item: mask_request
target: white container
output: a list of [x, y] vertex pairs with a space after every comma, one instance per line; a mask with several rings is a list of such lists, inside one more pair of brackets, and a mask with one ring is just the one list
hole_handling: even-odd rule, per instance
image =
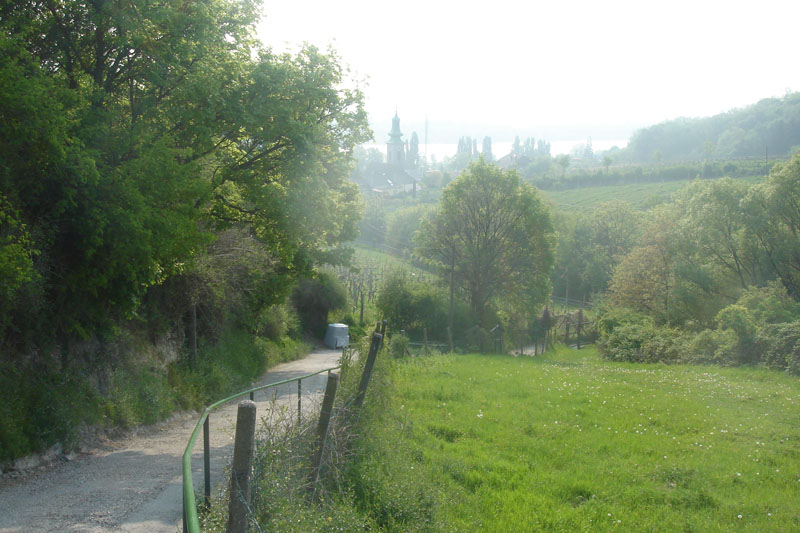
[[337, 323], [335, 324], [329, 324], [324, 339], [324, 344], [330, 348], [334, 349], [338, 349], [346, 347], [349, 345], [349, 327], [345, 324]]

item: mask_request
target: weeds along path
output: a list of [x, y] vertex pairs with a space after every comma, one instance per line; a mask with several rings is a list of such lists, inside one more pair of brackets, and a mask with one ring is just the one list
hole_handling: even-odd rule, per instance
[[[181, 530], [181, 456], [198, 418], [198, 414], [184, 414], [164, 423], [143, 429], [130, 438], [76, 456], [44, 471], [14, 480], [0, 480], [0, 532], [117, 532], [173, 532]], [[237, 401], [222, 407], [210, 415], [211, 438], [212, 486], [225, 483], [224, 471], [232, 453]], [[317, 350], [303, 359], [278, 365], [267, 373], [257, 384], [276, 382], [337, 365], [342, 352], [337, 350]], [[285, 405], [296, 413], [297, 384], [291, 383], [256, 394], [259, 419], [267, 415], [275, 391], [277, 405]], [[302, 381], [304, 411], [318, 403], [313, 397], [321, 397], [327, 378], [325, 373]], [[196, 490], [202, 491], [202, 434], [195, 447], [192, 462], [193, 479]]]

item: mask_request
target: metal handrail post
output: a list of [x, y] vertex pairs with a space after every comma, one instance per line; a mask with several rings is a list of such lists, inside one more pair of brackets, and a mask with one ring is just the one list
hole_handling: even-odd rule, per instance
[[209, 417], [206, 417], [203, 427], [204, 437], [204, 491], [206, 508], [208, 508], [210, 504], [211, 489], [210, 468], [210, 432]]
[[[341, 368], [340, 364], [339, 366], [328, 368], [319, 371], [253, 388], [240, 392], [211, 404], [205, 409], [197, 423], [188, 441], [182, 458], [183, 496], [183, 519], [184, 531], [195, 533], [201, 531], [197, 514], [196, 502], [191, 472], [191, 458], [192, 450], [199, 435], [201, 424], [205, 430], [208, 425], [208, 417], [211, 411], [228, 402], [249, 394], [253, 394], [257, 391], [275, 387], [308, 378], [322, 373]], [[210, 446], [204, 433], [204, 468], [207, 473], [206, 482], [207, 492], [210, 496]]]

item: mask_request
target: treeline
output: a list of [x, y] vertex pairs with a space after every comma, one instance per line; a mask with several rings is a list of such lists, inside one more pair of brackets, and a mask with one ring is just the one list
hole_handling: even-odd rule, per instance
[[609, 357], [628, 360], [721, 362], [728, 364], [759, 363], [800, 372], [800, 306], [800, 237], [800, 152], [790, 161], [776, 166], [764, 183], [753, 185], [730, 179], [695, 181], [682, 190], [673, 201], [641, 214], [623, 203], [607, 204], [587, 214], [565, 220], [561, 231], [554, 282], [557, 295], [569, 292], [569, 297], [578, 299], [605, 294], [600, 300], [602, 347]]
[[757, 176], [766, 176], [776, 161], [759, 160], [721, 160], [686, 162], [677, 164], [625, 165], [611, 165], [611, 160], [605, 169], [597, 167], [581, 167], [567, 173], [554, 172], [553, 165], [546, 166], [547, 161], [541, 161], [520, 168], [521, 175], [532, 184], [543, 190], [562, 190], [586, 187], [608, 186], [699, 179], [710, 179], [723, 177], [742, 178]]
[[362, 94], [347, 82], [337, 56], [307, 46], [295, 55], [275, 54], [253, 39], [259, 4], [235, 0], [171, 3], [135, 2], [44, 3], [32, 0], [4, 4], [0, 9], [0, 340], [3, 391], [11, 381], [17, 385], [3, 399], [0, 459], [52, 442], [54, 435], [41, 438], [41, 427], [18, 427], [34, 417], [47, 425], [46, 401], [32, 389], [39, 383], [31, 376], [47, 376], [55, 383], [86, 377], [101, 393], [111, 391], [109, 372], [131, 358], [121, 339], [141, 352], [157, 351], [162, 365], [184, 353], [190, 373], [202, 368], [195, 346], [212, 347], [230, 328], [277, 339], [302, 327], [288, 298], [299, 279], [314, 278], [317, 265], [345, 261], [349, 252], [340, 245], [355, 238], [361, 211], [357, 187], [347, 180], [352, 149], [369, 138]]
[[800, 146], [800, 93], [794, 92], [780, 98], [768, 98], [741, 109], [736, 109], [707, 118], [681, 118], [661, 123], [635, 132], [626, 148], [618, 152], [620, 160], [642, 162], [701, 159], [717, 157], [727, 158], [738, 157], [762, 157], [766, 155], [788, 156]]

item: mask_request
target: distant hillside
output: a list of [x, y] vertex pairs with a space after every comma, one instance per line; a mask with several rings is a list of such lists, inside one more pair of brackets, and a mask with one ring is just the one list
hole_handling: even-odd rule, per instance
[[641, 162], [680, 160], [692, 160], [716, 157], [764, 157], [765, 151], [771, 156], [788, 156], [800, 147], [800, 93], [796, 92], [781, 98], [764, 99], [753, 105], [705, 118], [679, 118], [636, 131], [625, 149], [620, 152], [620, 159]]

